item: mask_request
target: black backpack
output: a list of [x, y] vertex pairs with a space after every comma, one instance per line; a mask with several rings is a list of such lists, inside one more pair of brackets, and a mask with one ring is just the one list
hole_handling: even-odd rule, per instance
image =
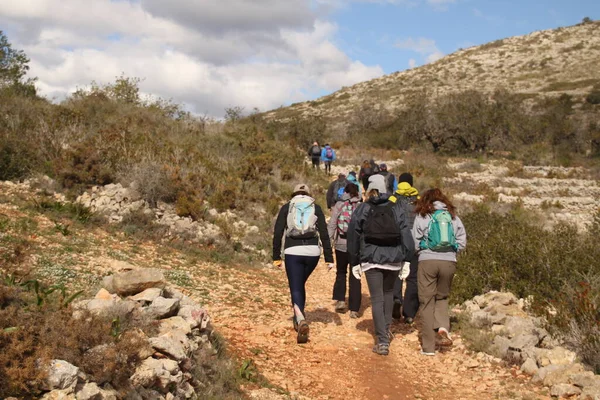
[[365, 243], [386, 247], [395, 247], [402, 243], [400, 227], [396, 222], [393, 209], [395, 204], [391, 202], [381, 205], [371, 205], [366, 218], [363, 228]]

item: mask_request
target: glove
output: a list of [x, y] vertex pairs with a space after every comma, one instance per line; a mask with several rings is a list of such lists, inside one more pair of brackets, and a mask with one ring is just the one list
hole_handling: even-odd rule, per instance
[[399, 273], [399, 279], [404, 280], [407, 278], [410, 272], [410, 262], [404, 262], [402, 268]]
[[352, 268], [352, 273], [354, 277], [358, 280], [360, 280], [362, 275], [361, 265], [357, 265], [353, 267]]
[[283, 262], [281, 261], [283, 260], [277, 260], [273, 261], [273, 266], [279, 268], [281, 268]]
[[334, 268], [335, 264], [333, 263], [327, 263], [327, 265], [328, 271], [329, 271]]

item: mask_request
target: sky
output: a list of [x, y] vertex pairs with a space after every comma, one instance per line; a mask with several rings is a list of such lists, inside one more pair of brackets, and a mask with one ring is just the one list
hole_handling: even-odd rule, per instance
[[92, 81], [102, 84], [112, 82], [120, 75], [141, 78], [141, 91], [183, 104], [194, 113], [222, 118], [225, 108], [239, 106], [249, 111], [255, 108], [265, 111], [300, 101], [310, 100], [360, 82], [433, 62], [457, 50], [503, 38], [578, 23], [585, 17], [600, 19], [600, 0], [195, 0], [0, 0], [0, 27], [14, 47], [25, 51], [30, 59], [30, 75], [38, 78], [37, 86], [40, 94], [59, 102], [76, 89], [89, 86]]

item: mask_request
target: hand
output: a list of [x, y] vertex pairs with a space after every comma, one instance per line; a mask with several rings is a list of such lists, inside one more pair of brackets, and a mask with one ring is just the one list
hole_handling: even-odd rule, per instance
[[333, 263], [327, 263], [327, 265], [328, 271], [329, 271], [335, 267], [335, 264]]
[[283, 264], [282, 260], [276, 260], [274, 261], [273, 262], [273, 266], [277, 268], [281, 268], [282, 266], [282, 262]]
[[358, 280], [360, 280], [362, 275], [362, 270], [360, 265], [355, 265], [357, 266], [352, 267], [352, 273], [354, 277]]
[[404, 262], [402, 268], [399, 272], [399, 279], [404, 280], [407, 278], [410, 272], [410, 262]]

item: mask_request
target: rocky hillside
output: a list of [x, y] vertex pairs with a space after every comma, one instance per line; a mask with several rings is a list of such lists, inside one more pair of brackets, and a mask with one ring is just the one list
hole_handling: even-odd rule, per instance
[[582, 98], [594, 86], [600, 84], [600, 51], [600, 20], [563, 28], [534, 32], [527, 35], [497, 40], [483, 45], [460, 50], [433, 63], [409, 70], [394, 73], [349, 87], [345, 87], [334, 93], [316, 100], [296, 104], [267, 113], [267, 118], [281, 120], [302, 116], [321, 115], [340, 122], [357, 107], [365, 103], [384, 107], [390, 111], [401, 107], [409, 95], [425, 89], [438, 95], [471, 89], [489, 92], [501, 87], [530, 99], [567, 93]]

